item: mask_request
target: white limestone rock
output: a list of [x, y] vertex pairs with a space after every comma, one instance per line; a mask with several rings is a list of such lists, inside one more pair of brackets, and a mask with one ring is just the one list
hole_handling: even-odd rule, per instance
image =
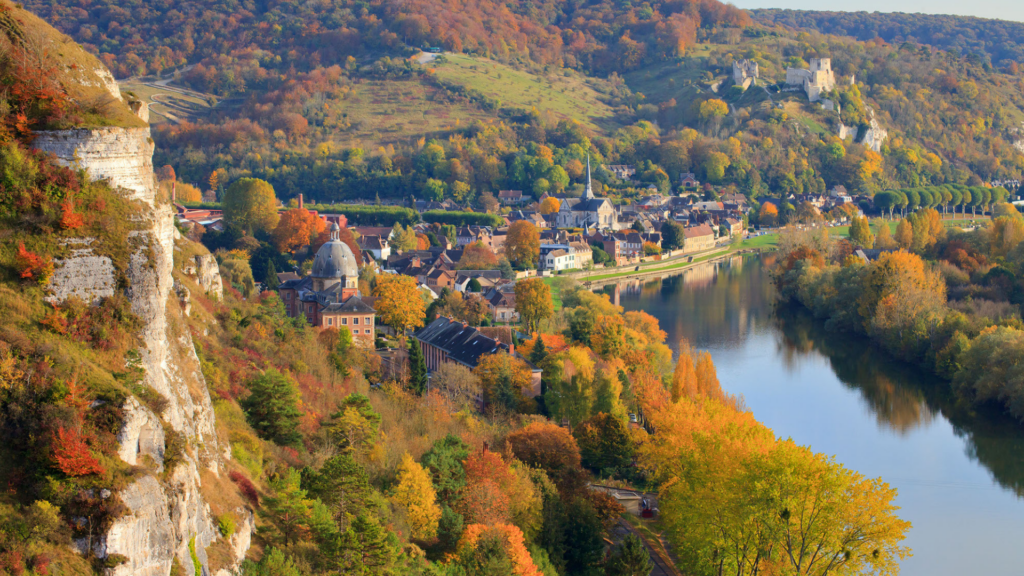
[[156, 414], [143, 405], [133, 397], [129, 397], [124, 406], [124, 422], [117, 436], [118, 444], [118, 455], [125, 462], [134, 466], [140, 465], [141, 456], [149, 456], [156, 463], [158, 472], [163, 470], [165, 447], [165, 435], [163, 427]]

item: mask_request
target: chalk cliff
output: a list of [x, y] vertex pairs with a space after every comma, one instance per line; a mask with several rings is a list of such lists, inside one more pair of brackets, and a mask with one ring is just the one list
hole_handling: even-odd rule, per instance
[[[84, 169], [91, 178], [107, 180], [112, 186], [145, 205], [139, 229], [130, 240], [135, 248], [128, 265], [126, 289], [133, 311], [143, 322], [140, 364], [145, 370], [145, 384], [167, 401], [160, 415], [132, 397], [123, 405], [125, 417], [118, 439], [118, 454], [127, 464], [146, 465], [150, 472], [118, 494], [130, 512], [116, 520], [106, 535], [91, 541], [92, 551], [100, 558], [115, 554], [127, 557], [127, 562], [109, 570], [111, 576], [168, 576], [176, 559], [181, 566], [193, 566], [193, 555], [202, 564], [204, 575], [211, 574], [205, 549], [221, 537], [202, 490], [202, 469], [219, 474], [231, 450], [221, 450], [211, 400], [183, 315], [173, 277], [175, 241], [179, 237], [170, 205], [158, 198], [152, 158], [154, 148], [149, 128], [131, 126], [40, 132], [32, 145], [55, 155], [59, 163]], [[91, 303], [118, 290], [111, 260], [94, 254], [89, 247], [91, 238], [76, 239], [70, 257], [57, 263], [48, 298], [55, 303], [74, 295]], [[194, 257], [192, 265], [198, 284], [213, 296], [223, 295], [217, 263], [209, 253]], [[251, 518], [230, 538], [229, 545], [236, 566], [244, 558], [254, 526]], [[184, 451], [171, 462], [165, 460], [172, 435]], [[91, 543], [77, 542], [80, 551]]]

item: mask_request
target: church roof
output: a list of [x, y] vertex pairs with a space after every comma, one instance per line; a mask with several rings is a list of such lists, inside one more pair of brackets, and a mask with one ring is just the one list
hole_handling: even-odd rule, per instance
[[331, 224], [331, 240], [324, 244], [318, 251], [315, 257], [310, 277], [319, 278], [333, 278], [350, 277], [354, 278], [358, 276], [358, 264], [352, 251], [347, 245], [339, 240], [339, 228], [335, 222]]

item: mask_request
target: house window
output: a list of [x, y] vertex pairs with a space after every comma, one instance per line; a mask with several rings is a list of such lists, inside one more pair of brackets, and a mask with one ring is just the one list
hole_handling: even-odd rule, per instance
[[333, 326], [333, 318], [327, 318], [327, 325], [329, 326]]
[[369, 329], [365, 329], [364, 332], [364, 334], [368, 335], [371, 334], [371, 330]]
[[291, 293], [289, 292], [285, 292], [285, 298], [286, 300], [290, 300], [291, 298]]
[[341, 319], [341, 323], [342, 325], [346, 325], [348, 324], [348, 320], [346, 317], [342, 317]]
[[365, 317], [364, 322], [364, 324], [368, 325], [372, 324], [372, 318], [370, 317]]
[[353, 325], [359, 325], [359, 319], [358, 317], [354, 317], [353, 320]]
[[314, 309], [313, 305], [309, 305], [308, 307], [308, 311], [309, 313], [313, 313]]

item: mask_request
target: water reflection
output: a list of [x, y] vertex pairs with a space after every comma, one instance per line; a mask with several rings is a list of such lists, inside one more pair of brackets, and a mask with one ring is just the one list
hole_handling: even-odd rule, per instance
[[[736, 258], [727, 261], [705, 264], [675, 275], [646, 282], [632, 281], [600, 289], [629, 310], [643, 310], [658, 318], [672, 345], [682, 336], [699, 348], [755, 355], [764, 368], [758, 378], [767, 386], [776, 386], [784, 396], [783, 382], [799, 371], [801, 364], [825, 359], [839, 383], [856, 392], [869, 410], [878, 428], [892, 431], [895, 438], [905, 437], [913, 431], [931, 426], [936, 419], [946, 419], [963, 443], [963, 450], [972, 461], [981, 462], [999, 485], [1024, 497], [1024, 427], [995, 408], [978, 409], [956, 401], [945, 382], [884, 354], [862, 337], [829, 331], [804, 308], [793, 306], [777, 306], [764, 261], [756, 257]], [[752, 334], [772, 333], [776, 349], [767, 351], [750, 343]]]

